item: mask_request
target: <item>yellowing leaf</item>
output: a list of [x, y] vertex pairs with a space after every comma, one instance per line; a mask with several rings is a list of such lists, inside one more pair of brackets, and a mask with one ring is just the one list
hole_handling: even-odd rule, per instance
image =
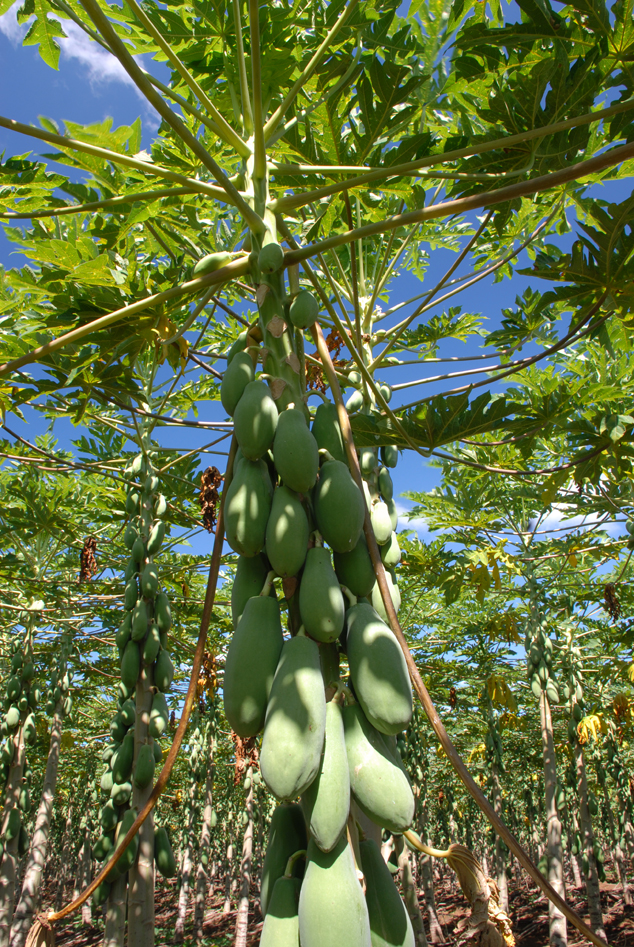
[[582, 745], [588, 743], [591, 737], [596, 741], [600, 734], [605, 734], [607, 731], [607, 727], [601, 715], [593, 714], [585, 717], [580, 721], [577, 727], [577, 733], [579, 741]]

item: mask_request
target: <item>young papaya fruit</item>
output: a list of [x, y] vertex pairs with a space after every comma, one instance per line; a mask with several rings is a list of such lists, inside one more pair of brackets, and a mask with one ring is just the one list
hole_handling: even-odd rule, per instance
[[364, 876], [366, 889], [365, 894], [369, 917], [372, 947], [415, 947], [416, 943], [410, 919], [404, 904], [387, 865], [376, 842], [372, 839], [363, 839], [359, 844], [361, 859], [361, 866]]
[[317, 408], [312, 426], [312, 431], [319, 449], [326, 449], [334, 459], [347, 465], [347, 459], [337, 413], [336, 406], [330, 402], [322, 402]]
[[271, 510], [272, 488], [266, 463], [262, 460], [253, 462], [243, 459], [238, 465], [231, 483], [228, 489], [225, 510], [226, 535], [227, 541], [233, 550], [245, 556], [256, 556], [262, 549], [265, 543], [266, 527]]
[[239, 556], [231, 593], [231, 608], [233, 627], [236, 628], [249, 598], [259, 595], [264, 585], [268, 571], [268, 566], [263, 556], [258, 555], [250, 557]]
[[392, 468], [396, 467], [398, 460], [398, 448], [394, 445], [383, 445], [380, 450], [381, 460], [386, 467]]
[[358, 458], [361, 471], [364, 476], [369, 476], [372, 474], [377, 463], [376, 453], [374, 449], [370, 448], [361, 448], [358, 452]]
[[170, 690], [174, 675], [174, 666], [168, 651], [163, 647], [159, 653], [154, 666], [154, 682], [159, 691], [166, 693]]
[[112, 772], [114, 783], [124, 783], [129, 779], [132, 769], [134, 754], [134, 732], [131, 728], [127, 733], [122, 742], [120, 747], [112, 759]]
[[308, 846], [306, 872], [301, 886], [299, 906], [299, 926], [301, 947], [341, 947], [347, 945], [358, 947], [372, 947], [368, 911], [351, 850], [344, 832], [334, 848], [328, 853], [322, 852], [311, 838]]
[[164, 694], [159, 691], [153, 697], [150, 715], [149, 726], [149, 732], [152, 737], [159, 738], [167, 728], [169, 721], [169, 712]]
[[121, 806], [128, 802], [131, 796], [132, 790], [132, 784], [128, 781], [121, 783], [113, 783], [112, 790], [111, 788], [110, 796], [115, 806]]
[[291, 489], [299, 493], [305, 494], [314, 486], [319, 468], [319, 458], [317, 441], [308, 428], [303, 412], [296, 408], [288, 408], [279, 415], [272, 449], [275, 467], [283, 483]]
[[192, 277], [195, 278], [214, 272], [229, 263], [232, 258], [232, 254], [227, 251], [218, 251], [206, 255], [197, 261], [192, 271]]
[[109, 833], [107, 834], [103, 834], [99, 837], [92, 850], [92, 855], [95, 860], [100, 862], [105, 860], [106, 856], [112, 851], [114, 838], [114, 833]]
[[[379, 587], [376, 581], [371, 594], [371, 604], [383, 621], [388, 622], [388, 619]], [[394, 580], [390, 571], [386, 571], [385, 576], [395, 610], [398, 615], [401, 603], [401, 597], [399, 588]]]
[[287, 578], [297, 575], [304, 564], [306, 558], [309, 533], [309, 525], [305, 510], [297, 494], [283, 484], [275, 488], [270, 514], [266, 528], [266, 539], [265, 544], [266, 554], [272, 567], [278, 575]]
[[356, 597], [365, 597], [370, 596], [376, 580], [365, 537], [362, 531], [356, 545], [350, 552], [344, 553], [335, 552], [333, 557], [335, 570], [340, 584], [346, 586]]
[[166, 531], [166, 527], [164, 521], [159, 520], [153, 524], [149, 536], [147, 546], [147, 554], [151, 556], [155, 555], [160, 549], [164, 540]]
[[221, 385], [221, 402], [228, 415], [232, 417], [239, 401], [242, 396], [247, 385], [253, 381], [255, 376], [252, 359], [247, 352], [237, 352], [228, 365], [223, 377]]
[[258, 257], [258, 267], [263, 274], [268, 275], [276, 272], [283, 266], [284, 260], [284, 252], [281, 246], [274, 241], [263, 246], [259, 252]]
[[136, 710], [134, 701], [130, 698], [127, 698], [123, 703], [119, 712], [121, 716], [122, 721], [126, 727], [131, 727], [134, 725], [136, 718]]
[[117, 811], [111, 799], [109, 799], [101, 809], [100, 812], [100, 819], [102, 828], [104, 833], [108, 833], [115, 830], [117, 823]]
[[111, 888], [111, 884], [103, 880], [94, 891], [92, 897], [92, 902], [95, 907], [100, 907], [106, 902], [109, 896]]
[[245, 350], [247, 346], [248, 338], [247, 340], [248, 333], [248, 329], [244, 329], [238, 336], [228, 351], [226, 356], [227, 364], [228, 366], [232, 361], [236, 354]]
[[124, 606], [128, 611], [133, 609], [138, 597], [138, 585], [136, 575], [127, 581], [124, 592]]
[[360, 410], [364, 403], [364, 397], [361, 390], [354, 390], [347, 400], [345, 405], [347, 413], [352, 414]]
[[177, 869], [176, 862], [166, 828], [162, 826], [155, 828], [154, 841], [154, 855], [156, 867], [160, 874], [166, 878], [171, 878], [175, 876]]
[[324, 739], [326, 709], [318, 646], [315, 641], [303, 636], [297, 636], [284, 643], [272, 686], [266, 714], [260, 759], [261, 775], [272, 793], [282, 800], [291, 800], [302, 794], [314, 779], [319, 769]]
[[134, 764], [134, 770], [133, 779], [136, 786], [143, 791], [153, 780], [155, 769], [154, 748], [149, 744], [143, 744], [139, 749], [136, 760]]
[[343, 708], [344, 729], [351, 790], [354, 798], [361, 809], [371, 820], [392, 832], [400, 834], [410, 827], [414, 813], [414, 798], [406, 773], [388, 748], [383, 736], [368, 721], [360, 705], [357, 703]]
[[[264, 918], [267, 914], [268, 907], [276, 881], [284, 875], [289, 858], [298, 851], [306, 849], [308, 843], [304, 818], [301, 807], [295, 803], [278, 805], [274, 810], [270, 825], [268, 841], [262, 868], [260, 899], [261, 911]], [[305, 863], [300, 858], [294, 863], [293, 877], [303, 878]]]
[[318, 528], [327, 543], [337, 552], [343, 553], [351, 551], [357, 544], [362, 529], [364, 518], [364, 504], [362, 494], [353, 479], [347, 466], [339, 461], [327, 461], [321, 469], [314, 496], [314, 510]]
[[121, 677], [122, 681], [127, 688], [131, 689], [135, 687], [139, 675], [141, 664], [139, 646], [135, 641], [131, 640], [126, 646], [121, 661]]
[[394, 499], [387, 501], [386, 502], [387, 509], [389, 514], [392, 527], [394, 531], [397, 529], [398, 521], [398, 511]]
[[256, 461], [271, 447], [274, 437], [278, 420], [278, 411], [267, 384], [259, 379], [247, 384], [234, 412], [234, 425], [235, 435], [243, 455], [247, 460]]
[[4, 834], [4, 841], [9, 842], [16, 838], [19, 834], [22, 823], [21, 813], [18, 807], [14, 807], [9, 810], [8, 816], [6, 820]]
[[384, 466], [382, 466], [379, 471], [378, 478], [378, 485], [379, 491], [382, 497], [386, 502], [393, 499], [393, 483], [388, 468]]
[[259, 947], [299, 947], [299, 930], [298, 907], [301, 882], [298, 878], [282, 876], [275, 883], [262, 930]]
[[142, 595], [149, 600], [154, 597], [158, 591], [159, 579], [157, 567], [153, 562], [148, 562], [142, 570], [140, 582]]
[[301, 290], [293, 299], [289, 308], [289, 314], [290, 320], [295, 328], [306, 329], [313, 325], [319, 314], [319, 303], [316, 297], [308, 290]]
[[278, 603], [273, 597], [256, 595], [248, 600], [228, 648], [224, 677], [224, 710], [232, 729], [241, 737], [255, 736], [264, 726], [267, 705], [283, 644], [283, 634]]
[[331, 642], [336, 640], [343, 630], [345, 611], [344, 601], [338, 579], [332, 567], [330, 551], [324, 547], [316, 546], [308, 550], [299, 590], [299, 604], [301, 620], [309, 636], [321, 642]]
[[401, 552], [396, 533], [392, 531], [388, 542], [381, 547], [380, 551], [382, 560], [386, 570], [394, 569], [401, 559]]
[[154, 609], [156, 624], [161, 632], [168, 632], [171, 626], [171, 609], [168, 596], [165, 592], [159, 592], [154, 601]]
[[311, 835], [318, 847], [325, 852], [332, 851], [345, 827], [349, 812], [350, 802], [349, 778], [341, 707], [337, 701], [331, 699], [326, 706], [326, 722], [324, 746], [319, 772], [314, 780], [302, 795], [301, 803]]
[[[135, 861], [137, 856], [139, 844], [138, 831], [122, 853], [118, 860], [106, 876], [105, 880], [111, 883], [126, 873], [131, 868]], [[138, 812], [135, 807], [131, 807], [124, 812], [122, 819], [118, 823], [116, 827], [114, 844], [115, 849], [123, 839], [135, 821]]]
[[346, 616], [347, 635], [346, 648], [354, 691], [368, 720], [379, 731], [386, 734], [395, 734], [406, 728], [413, 713], [412, 692], [408, 670], [402, 650], [390, 628], [380, 619], [372, 606], [365, 604], [357, 604], [349, 609]]
[[152, 664], [157, 658], [161, 645], [161, 633], [156, 623], [152, 622], [149, 627], [148, 634], [143, 646], [143, 662], [146, 664]]
[[387, 504], [383, 501], [379, 499], [374, 501], [371, 507], [371, 519], [373, 531], [378, 545], [383, 546], [388, 542], [392, 533], [392, 525]]
[[146, 636], [148, 625], [148, 615], [146, 603], [142, 598], [134, 606], [131, 617], [131, 637], [133, 642], [141, 641]]

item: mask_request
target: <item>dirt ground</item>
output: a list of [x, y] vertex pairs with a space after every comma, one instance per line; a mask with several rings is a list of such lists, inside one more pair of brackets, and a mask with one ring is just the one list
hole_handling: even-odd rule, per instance
[[[545, 899], [537, 896], [536, 892], [523, 887], [513, 889], [510, 898], [510, 912], [517, 947], [545, 947], [548, 943], [548, 907]], [[634, 907], [625, 905], [616, 885], [609, 881], [601, 884], [603, 914], [610, 947], [634, 947]], [[208, 904], [204, 922], [202, 947], [230, 947], [233, 940], [237, 912], [222, 913], [222, 897], [219, 892]], [[453, 934], [459, 921], [468, 914], [468, 906], [461, 892], [447, 882], [436, 887], [436, 896], [439, 919], [444, 931], [447, 947], [452, 947], [455, 941]], [[173, 933], [175, 924], [177, 895], [175, 882], [161, 882], [157, 890], [156, 919], [157, 934], [156, 947], [166, 947], [174, 943]], [[103, 935], [103, 923], [100, 911], [93, 911], [93, 928], [84, 927], [76, 920], [67, 925], [61, 924], [56, 928], [56, 947], [92, 947], [101, 943]], [[255, 902], [258, 893], [254, 890], [249, 921], [248, 947], [257, 947], [262, 929], [262, 918]], [[568, 901], [587, 922], [585, 898], [579, 889], [568, 892]], [[194, 944], [193, 918], [189, 915], [183, 945], [190, 947]], [[569, 926], [569, 946], [573, 947], [588, 943]], [[429, 938], [429, 928], [426, 921], [427, 934]]]

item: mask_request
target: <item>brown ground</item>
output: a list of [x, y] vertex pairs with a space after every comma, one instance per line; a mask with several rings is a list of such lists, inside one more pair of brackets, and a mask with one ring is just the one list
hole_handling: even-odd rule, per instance
[[[523, 886], [512, 892], [510, 910], [517, 947], [545, 947], [548, 943], [548, 907], [545, 899]], [[603, 911], [610, 947], [634, 947], [634, 907], [625, 906], [615, 884], [607, 882], [601, 885]], [[208, 905], [204, 925], [202, 947], [228, 947], [232, 944], [236, 917], [235, 910], [225, 916], [222, 912], [222, 898], [219, 892]], [[453, 933], [458, 922], [469, 913], [463, 894], [448, 883], [437, 886], [436, 893], [440, 921], [446, 936], [447, 947], [452, 947], [454, 940]], [[173, 934], [176, 917], [176, 884], [162, 882], [157, 890], [156, 919], [157, 936], [156, 947], [166, 947], [174, 943]], [[56, 931], [56, 947], [92, 947], [101, 943], [103, 935], [103, 925], [100, 912], [93, 911], [95, 928], [83, 928], [77, 921], [66, 926], [60, 925]], [[256, 906], [250, 914], [248, 947], [258, 947], [263, 920]], [[570, 903], [586, 921], [585, 900], [579, 891], [573, 891], [568, 894]], [[185, 947], [191, 947], [194, 943], [192, 920], [190, 916], [186, 932]], [[569, 947], [588, 943], [569, 928]]]

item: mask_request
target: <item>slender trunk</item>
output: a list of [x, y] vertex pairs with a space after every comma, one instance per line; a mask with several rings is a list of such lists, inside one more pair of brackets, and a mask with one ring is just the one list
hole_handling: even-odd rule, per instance
[[[89, 823], [86, 828], [83, 850], [81, 880], [81, 886], [82, 890], [91, 882], [91, 864], [92, 860], [91, 853], [91, 832]], [[92, 908], [91, 899], [88, 899], [82, 906], [82, 924], [87, 927], [92, 927]]]
[[71, 830], [72, 828], [72, 807], [69, 805], [62, 842], [61, 849], [60, 865], [56, 893], [56, 911], [61, 910], [65, 893], [65, 889], [70, 857], [69, 856]]
[[575, 889], [580, 889], [583, 887], [583, 883], [579, 861], [579, 857], [572, 854], [570, 855], [571, 867]]
[[240, 869], [240, 889], [236, 923], [235, 938], [234, 943], [235, 947], [246, 947], [248, 927], [249, 897], [251, 877], [253, 846], [253, 768], [248, 766], [246, 774], [251, 783], [246, 800], [246, 810], [248, 819], [244, 834], [242, 854]]
[[627, 882], [627, 869], [625, 863], [623, 852], [617, 832], [609, 796], [607, 790], [607, 786], [604, 779], [602, 785], [604, 797], [605, 809], [608, 817], [608, 821], [612, 843], [615, 867], [623, 895], [624, 903], [629, 906], [634, 902], [631, 890]]
[[212, 734], [210, 741], [202, 825], [199, 847], [199, 852], [195, 891], [194, 923], [196, 943], [202, 941], [203, 931], [203, 923], [205, 904], [205, 897], [209, 881], [206, 866], [209, 862], [209, 856], [211, 840], [211, 825], [213, 809], [213, 797], [214, 775], [213, 759], [215, 742]]
[[231, 910], [231, 891], [232, 885], [233, 851], [233, 846], [230, 842], [227, 847], [226, 858], [225, 891], [225, 899], [223, 907], [223, 914], [228, 914]]
[[43, 869], [46, 863], [46, 859], [59, 761], [63, 720], [63, 699], [57, 702], [53, 716], [48, 754], [41, 797], [36, 816], [33, 834], [28, 854], [24, 879], [19, 900], [13, 920], [10, 937], [10, 947], [23, 947], [35, 913], [39, 903]]
[[[542, 690], [540, 697], [540, 717], [542, 737], [547, 833], [548, 880], [558, 894], [565, 899], [565, 888], [563, 874], [563, 862], [561, 838], [561, 824], [558, 817], [556, 805], [556, 790], [557, 776], [552, 721], [550, 706], [546, 693]], [[549, 900], [549, 940], [551, 947], [567, 947], [567, 928], [565, 915]]]
[[[153, 947], [155, 936], [154, 867], [154, 816], [150, 814], [139, 831], [139, 845], [137, 858], [129, 873], [128, 912], [128, 942], [131, 947]], [[154, 742], [149, 733], [149, 721], [152, 702], [152, 668], [144, 666], [141, 671], [136, 688], [135, 747], [135, 762], [142, 745]], [[133, 782], [132, 805], [140, 810], [150, 796], [152, 789], [151, 784], [141, 791]]]
[[[499, 903], [505, 913], [508, 913], [508, 886], [506, 862], [506, 857], [502, 841], [496, 834], [495, 841], [495, 855], [496, 877], [499, 893]], [[492, 766], [492, 791], [494, 809], [497, 815], [501, 818], [503, 817], [503, 810], [502, 797], [500, 785], [498, 765], [494, 762]]]
[[413, 928], [416, 947], [428, 947], [427, 939], [412, 870], [410, 852], [404, 844], [402, 836], [394, 836], [394, 847], [398, 857], [398, 864], [400, 871], [405, 905], [409, 915]]
[[[124, 947], [126, 918], [127, 884], [127, 875], [123, 875], [113, 883], [107, 902], [103, 947]], [[131, 941], [129, 947], [135, 947]]]
[[436, 907], [430, 856], [424, 854], [421, 859], [421, 876], [425, 901], [429, 922], [431, 940], [432, 944], [444, 944], [445, 940], [439, 920]]
[[580, 803], [580, 823], [582, 842], [584, 847], [588, 865], [588, 871], [585, 877], [589, 916], [592, 928], [599, 937], [607, 942], [607, 937], [604, 929], [600, 897], [599, 881], [594, 850], [594, 836], [588, 801], [588, 790], [583, 747], [576, 741], [574, 751], [578, 795]]
[[[16, 833], [15, 838], [5, 842], [4, 851], [0, 871], [0, 947], [8, 947], [9, 943], [11, 918], [13, 912], [18, 858], [17, 853], [20, 833]], [[14, 751], [13, 761], [10, 768], [6, 789], [4, 810], [2, 816], [2, 837], [5, 838], [6, 829], [11, 810], [19, 807], [19, 797], [22, 786], [25, 755], [25, 747], [23, 735], [23, 727], [21, 724], [13, 737]]]

